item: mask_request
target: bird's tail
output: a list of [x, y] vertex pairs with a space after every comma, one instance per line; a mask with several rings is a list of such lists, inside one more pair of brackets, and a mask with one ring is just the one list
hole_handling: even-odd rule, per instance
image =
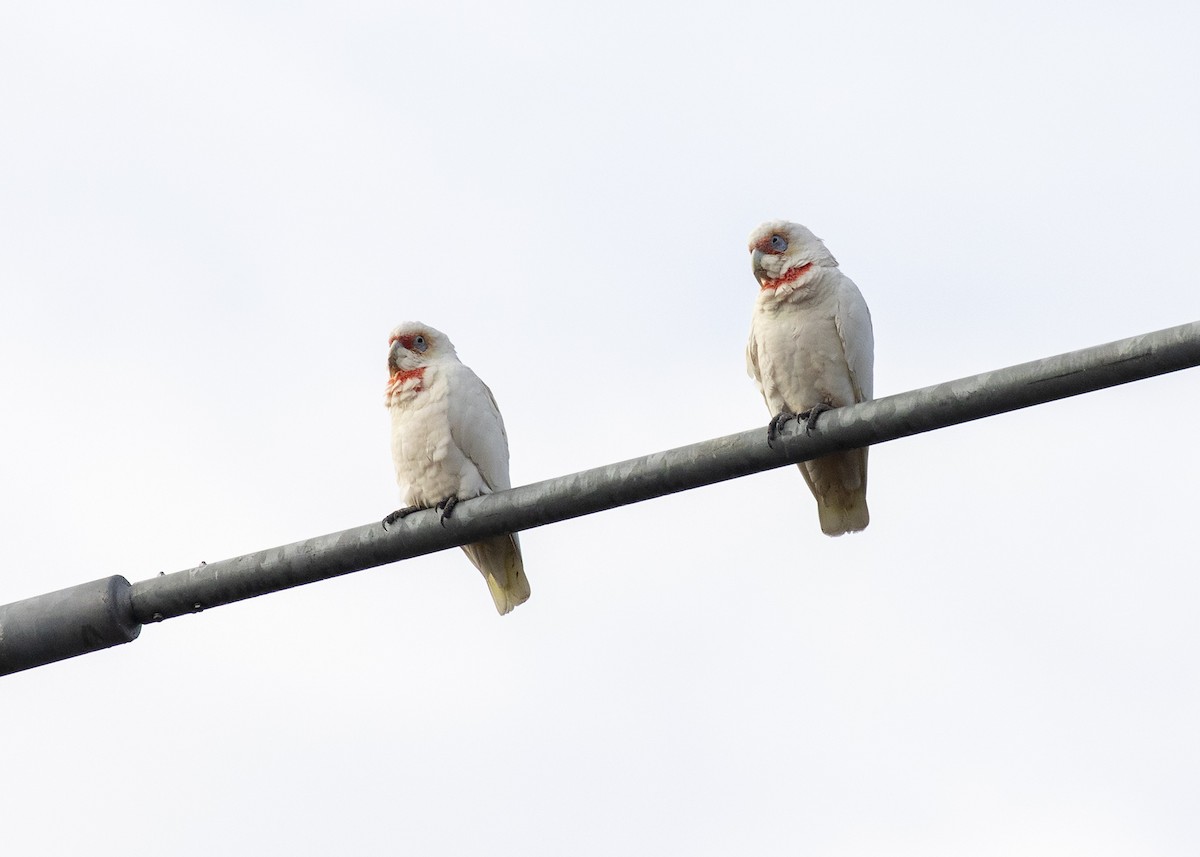
[[823, 533], [830, 536], [836, 536], [863, 530], [869, 525], [869, 513], [866, 502], [865, 492], [859, 492], [856, 496], [840, 498], [840, 505], [834, 506], [818, 500], [818, 509], [820, 525]]
[[799, 468], [817, 501], [820, 525], [823, 533], [832, 536], [864, 530], [869, 525], [869, 513], [866, 499], [867, 447], [833, 454], [799, 464]]
[[526, 601], [530, 595], [530, 586], [525, 573], [518, 539], [515, 534], [507, 534], [462, 546], [463, 550], [485, 578], [497, 610], [501, 615], [509, 613], [514, 607]]

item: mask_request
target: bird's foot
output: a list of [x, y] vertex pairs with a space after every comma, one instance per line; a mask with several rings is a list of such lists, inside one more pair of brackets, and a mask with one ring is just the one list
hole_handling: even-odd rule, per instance
[[414, 506], [409, 506], [394, 511], [390, 513], [384, 518], [382, 523], [385, 530], [397, 521], [418, 510], [422, 507]]
[[805, 434], [811, 436], [819, 415], [827, 411], [832, 410], [831, 406], [825, 403], [819, 403], [808, 411], [797, 414], [797, 419], [805, 420]]
[[767, 441], [769, 446], [773, 448], [776, 441], [783, 426], [790, 420], [796, 419], [802, 416], [789, 412], [785, 410], [773, 417], [768, 424], [767, 429]]
[[457, 495], [451, 495], [444, 500], [437, 504], [435, 508], [439, 510], [441, 523], [444, 527], [446, 520], [451, 514], [453, 510], [459, 502]]

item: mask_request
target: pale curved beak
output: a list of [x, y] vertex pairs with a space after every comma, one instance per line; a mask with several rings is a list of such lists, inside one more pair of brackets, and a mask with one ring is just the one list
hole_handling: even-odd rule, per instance
[[755, 277], [761, 283], [768, 279], [768, 274], [762, 264], [762, 260], [764, 253], [758, 249], [752, 250], [752, 264]]
[[388, 358], [388, 367], [390, 372], [394, 373], [400, 371], [399, 360], [399, 350], [403, 347], [398, 339], [390, 343]]

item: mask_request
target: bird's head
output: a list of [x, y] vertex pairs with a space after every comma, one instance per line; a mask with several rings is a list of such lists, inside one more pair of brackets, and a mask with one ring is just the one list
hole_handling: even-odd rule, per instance
[[394, 378], [399, 374], [414, 372], [442, 359], [454, 356], [454, 347], [446, 336], [438, 330], [419, 322], [405, 322], [394, 329], [389, 338], [388, 364], [389, 374]]
[[837, 262], [819, 238], [802, 225], [785, 221], [770, 221], [760, 225], [751, 234], [748, 242], [754, 274], [762, 289], [775, 289], [785, 285], [795, 283], [814, 268], [837, 266]]

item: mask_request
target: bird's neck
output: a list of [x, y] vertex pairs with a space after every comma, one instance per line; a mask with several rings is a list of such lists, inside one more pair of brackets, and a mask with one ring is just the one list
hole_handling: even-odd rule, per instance
[[793, 283], [813, 268], [813, 262], [808, 262], [801, 265], [791, 268], [778, 278], [764, 280], [760, 285], [761, 290], [776, 290], [782, 287]]
[[794, 268], [776, 280], [767, 282], [776, 284], [770, 288], [761, 288], [758, 297], [758, 303], [763, 306], [780, 308], [789, 305], [806, 304], [820, 299], [825, 292], [824, 284], [829, 271], [834, 270], [811, 263], [802, 266], [801, 273], [795, 276], [789, 276], [801, 268]]
[[386, 399], [389, 404], [396, 404], [400, 400], [424, 391], [427, 366], [423, 366], [412, 369], [398, 369], [392, 373], [386, 387]]

